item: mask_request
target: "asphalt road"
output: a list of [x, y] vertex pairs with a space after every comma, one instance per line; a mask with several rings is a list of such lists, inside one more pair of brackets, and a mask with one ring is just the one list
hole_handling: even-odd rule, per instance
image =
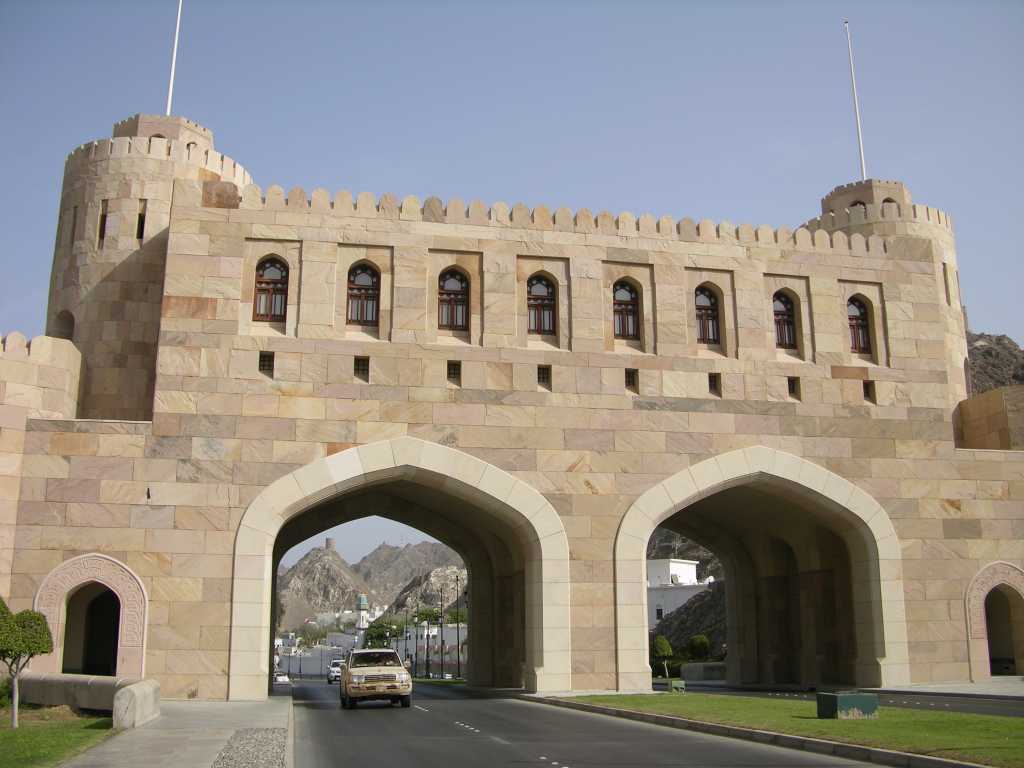
[[406, 709], [384, 703], [366, 703], [351, 711], [339, 709], [339, 688], [310, 680], [293, 684], [295, 756], [295, 768], [333, 768], [344, 765], [396, 768], [498, 768], [502, 766], [553, 766], [557, 768], [639, 768], [643, 766], [699, 766], [703, 768], [863, 768], [863, 763], [720, 737], [698, 734], [508, 698], [478, 696], [461, 689], [438, 685], [418, 685], [414, 691], [413, 707]]
[[[879, 693], [879, 705], [883, 707], [893, 707], [1016, 717], [1024, 717], [1024, 700], [993, 697], [989, 698], [969, 696], [945, 696], [940, 694], [909, 692], [907, 693]], [[689, 684], [687, 688], [688, 693], [702, 693], [815, 701], [815, 693], [744, 690]], [[655, 685], [655, 689], [665, 690], [665, 685]]]

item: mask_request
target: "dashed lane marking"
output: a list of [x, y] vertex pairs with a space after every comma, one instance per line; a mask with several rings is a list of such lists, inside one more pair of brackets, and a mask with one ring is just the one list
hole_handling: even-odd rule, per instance
[[422, 711], [427, 712], [431, 711], [430, 710], [424, 707], [418, 705], [414, 705], [415, 708]]

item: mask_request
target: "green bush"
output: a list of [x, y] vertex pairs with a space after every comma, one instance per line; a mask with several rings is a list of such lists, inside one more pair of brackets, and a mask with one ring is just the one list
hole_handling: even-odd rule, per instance
[[699, 634], [690, 637], [687, 645], [688, 655], [696, 661], [706, 661], [710, 654], [710, 642], [707, 636], [703, 634]]

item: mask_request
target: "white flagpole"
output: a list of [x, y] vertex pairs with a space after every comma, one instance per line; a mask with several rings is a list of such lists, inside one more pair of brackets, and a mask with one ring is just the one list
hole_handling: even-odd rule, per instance
[[863, 141], [862, 134], [861, 121], [855, 76], [851, 39], [848, 20], [844, 20], [844, 27], [847, 38], [852, 89], [859, 149], [861, 175], [862, 181], [867, 179]]
[[175, 75], [176, 59], [178, 45], [182, 7], [182, 0], [178, 0], [178, 8], [176, 26], [172, 53], [172, 57], [167, 98], [166, 113], [167, 117], [171, 115], [172, 101]]

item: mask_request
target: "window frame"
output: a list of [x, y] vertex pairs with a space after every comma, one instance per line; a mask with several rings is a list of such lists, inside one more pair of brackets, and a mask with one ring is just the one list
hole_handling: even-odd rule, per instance
[[[850, 353], [858, 355], [873, 355], [873, 348], [871, 310], [867, 302], [858, 296], [850, 296], [847, 301], [847, 319], [850, 338]], [[855, 316], [850, 314], [851, 308], [856, 308], [859, 313]]]
[[[558, 290], [557, 285], [551, 278], [541, 273], [536, 273], [527, 279], [526, 284], [527, 319], [527, 335], [552, 336], [557, 336], [558, 330]], [[545, 284], [549, 290], [548, 294], [544, 296], [533, 295], [532, 287], [537, 284]], [[549, 329], [545, 329], [545, 317], [549, 318]]]
[[[613, 337], [618, 340], [637, 341], [641, 340], [640, 290], [631, 282], [622, 278], [612, 285], [613, 312]], [[616, 296], [620, 289], [627, 289], [631, 294], [629, 299], [620, 299]], [[633, 328], [632, 333], [628, 330], [631, 321]]]
[[[347, 278], [346, 324], [363, 327], [379, 327], [380, 317], [381, 273], [374, 265], [362, 261], [352, 266], [349, 270]], [[368, 274], [373, 278], [370, 286], [360, 285], [355, 282], [355, 278], [363, 274]], [[372, 302], [372, 316], [366, 309]], [[353, 309], [357, 310], [354, 318]]]
[[[253, 311], [252, 318], [253, 322], [286, 322], [288, 302], [290, 267], [284, 259], [275, 255], [269, 255], [260, 259], [254, 271]], [[282, 278], [268, 278], [261, 276], [264, 269], [275, 264], [282, 272]], [[268, 297], [267, 302], [268, 312], [259, 312], [260, 300], [262, 296]], [[281, 312], [278, 314], [274, 312], [275, 299], [281, 297]]]
[[[441, 272], [438, 279], [438, 285], [437, 302], [438, 306], [437, 323], [438, 330], [457, 332], [468, 332], [470, 325], [470, 278], [461, 271], [455, 268], [448, 268]], [[448, 278], [457, 278], [461, 283], [462, 287], [458, 290], [445, 289], [444, 285]], [[458, 323], [457, 317], [459, 308], [463, 311], [463, 323]]]
[[[796, 352], [799, 348], [799, 338], [796, 315], [796, 302], [786, 292], [779, 290], [772, 296], [772, 304], [775, 334], [775, 348]], [[781, 303], [785, 309], [779, 310], [776, 303]]]
[[[694, 300], [697, 343], [712, 346], [720, 346], [722, 342], [720, 307], [719, 297], [716, 292], [704, 284], [696, 288], [694, 292]], [[701, 297], [708, 298], [709, 306], [704, 306], [699, 303]]]

